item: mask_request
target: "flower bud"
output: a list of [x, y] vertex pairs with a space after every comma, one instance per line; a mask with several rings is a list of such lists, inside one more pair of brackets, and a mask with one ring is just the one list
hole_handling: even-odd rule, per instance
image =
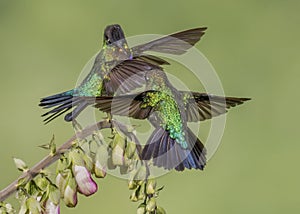
[[33, 214], [37, 214], [41, 213], [42, 210], [40, 205], [38, 201], [34, 198], [33, 197], [29, 197], [26, 201], [26, 205], [27, 209], [28, 212]]
[[92, 158], [86, 154], [82, 153], [82, 157], [84, 161], [85, 165], [85, 167], [89, 170], [87, 171], [92, 171], [94, 166]]
[[78, 191], [82, 194], [86, 196], [89, 196], [93, 194], [97, 191], [98, 188], [97, 185], [93, 179], [92, 180], [91, 173], [85, 168], [87, 167], [75, 165], [74, 168], [74, 174], [76, 182], [78, 186]]
[[145, 214], [146, 212], [146, 208], [145, 204], [140, 204], [138, 208], [137, 209], [137, 214]]
[[73, 151], [69, 152], [68, 156], [69, 154], [69, 159], [73, 165], [83, 166], [85, 165], [82, 155], [75, 149], [76, 150], [71, 150]]
[[149, 212], [153, 212], [156, 208], [156, 201], [154, 197], [152, 197], [152, 199], [151, 197], [147, 203], [146, 208], [146, 210]]
[[132, 202], [137, 202], [138, 200], [137, 195], [136, 197], [136, 193], [137, 192], [133, 191], [129, 198]]
[[55, 185], [51, 184], [48, 187], [48, 197], [51, 202], [55, 205], [58, 205], [60, 201], [60, 192], [59, 190]]
[[138, 186], [136, 190], [133, 191], [130, 197], [130, 200], [134, 202], [138, 201], [139, 200], [144, 200], [145, 198], [144, 190], [143, 186]]
[[74, 177], [73, 178], [72, 174], [69, 174], [67, 178], [66, 185], [64, 192], [63, 199], [64, 197], [64, 201], [66, 205], [66, 206], [71, 207], [75, 207], [77, 204], [77, 186]]
[[125, 139], [121, 136], [122, 135], [116, 134], [114, 138], [113, 143], [114, 146], [112, 150], [112, 160], [114, 165], [120, 166], [124, 164], [124, 157]]
[[59, 159], [57, 163], [56, 172], [57, 174], [63, 171], [67, 168], [68, 168], [68, 167], [70, 163], [66, 158], [62, 158], [60, 159]]
[[23, 171], [27, 171], [28, 169], [28, 167], [24, 161], [20, 159], [14, 158], [14, 162], [18, 170]]
[[106, 175], [107, 167], [108, 153], [107, 148], [103, 145], [102, 145], [97, 148], [97, 149], [94, 162], [94, 173], [97, 178], [104, 178]]
[[128, 159], [131, 159], [134, 155], [136, 151], [136, 144], [134, 142], [128, 141], [127, 140], [127, 144], [125, 150], [125, 154]]
[[60, 207], [58, 203], [57, 205], [52, 202], [51, 200], [47, 200], [44, 206], [45, 208], [44, 212], [42, 213], [45, 214], [60, 214]]
[[154, 194], [155, 192], [156, 185], [156, 181], [153, 179], [151, 179], [147, 181], [146, 188], [146, 193], [149, 194]]
[[12, 214], [16, 213], [16, 212], [12, 206], [11, 204], [4, 202], [0, 202], [0, 214]]
[[61, 196], [65, 195], [64, 194], [67, 183], [67, 178], [70, 176], [71, 172], [70, 170], [65, 170], [65, 172], [59, 173], [57, 174], [56, 179], [56, 185], [60, 191]]
[[137, 189], [137, 182], [134, 180], [129, 180], [128, 183], [128, 188], [131, 190], [135, 189], [136, 187]]

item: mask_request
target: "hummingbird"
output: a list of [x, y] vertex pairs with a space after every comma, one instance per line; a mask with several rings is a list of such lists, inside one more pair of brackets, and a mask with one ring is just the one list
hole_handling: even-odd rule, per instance
[[148, 160], [152, 159], [155, 166], [162, 167], [169, 170], [174, 168], [178, 171], [182, 171], [185, 169], [198, 169], [203, 170], [206, 163], [206, 150], [200, 139], [191, 131], [186, 122], [192, 122], [203, 121], [222, 114], [226, 113], [229, 108], [239, 105], [250, 99], [248, 98], [224, 97], [212, 95], [205, 93], [183, 91], [179, 91], [171, 84], [163, 70], [159, 69], [153, 69], [145, 72], [146, 87], [146, 91], [136, 94], [131, 94], [116, 96], [96, 97], [92, 102], [97, 103], [93, 106], [100, 110], [115, 115], [128, 116], [137, 119], [148, 119], [155, 129], [147, 141], [140, 156], [141, 160]]
[[103, 42], [102, 48], [97, 55], [90, 72], [80, 84], [76, 88], [50, 96], [41, 99], [39, 106], [48, 109], [53, 108], [41, 116], [45, 117], [44, 122], [48, 123], [59, 116], [71, 110], [72, 111], [65, 115], [64, 120], [69, 122], [76, 118], [89, 104], [79, 97], [90, 97], [110, 95], [112, 96], [117, 90], [122, 94], [144, 85], [144, 72], [153, 69], [159, 69], [159, 66], [170, 64], [163, 59], [150, 54], [144, 53], [150, 51], [179, 55], [184, 53], [190, 48], [195, 45], [205, 33], [206, 27], [191, 29], [169, 35], [147, 43], [130, 48], [127, 42], [123, 31], [120, 25], [114, 24], [106, 27], [104, 31]]

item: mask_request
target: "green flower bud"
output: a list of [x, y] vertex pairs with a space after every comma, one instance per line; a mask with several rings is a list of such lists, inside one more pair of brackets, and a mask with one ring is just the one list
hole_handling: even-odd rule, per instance
[[143, 186], [138, 186], [137, 189], [134, 190], [131, 195], [130, 198], [131, 201], [135, 202], [139, 200], [144, 200], [145, 198], [144, 190]]
[[125, 154], [128, 159], [131, 159], [134, 155], [136, 151], [136, 144], [134, 142], [128, 141], [130, 142], [127, 142], [125, 150]]
[[85, 167], [89, 170], [87, 171], [92, 171], [94, 166], [92, 158], [88, 155], [82, 152], [82, 158], [85, 164]]
[[73, 165], [83, 166], [85, 165], [82, 155], [75, 149], [76, 150], [71, 150], [73, 151], [69, 152], [69, 158]]
[[119, 141], [118, 141], [115, 147], [113, 148], [112, 153], [112, 160], [114, 165], [120, 166], [124, 164], [124, 151], [125, 143], [124, 139]]
[[60, 192], [59, 190], [55, 185], [51, 184], [48, 187], [48, 194], [49, 192], [48, 196], [49, 200], [55, 205], [58, 205], [60, 201]]
[[112, 142], [111, 141], [110, 146], [113, 150], [118, 144], [124, 145], [123, 147], [122, 145], [123, 149], [125, 145], [125, 140], [124, 137], [117, 132], [114, 136]]
[[28, 169], [28, 167], [24, 161], [20, 159], [14, 158], [14, 162], [18, 170], [23, 171], [27, 171]]
[[28, 211], [30, 212], [28, 213], [36, 214], [40, 214], [42, 210], [40, 204], [35, 198], [31, 197], [29, 197], [26, 201], [27, 212]]
[[67, 168], [68, 168], [69, 164], [66, 158], [61, 158], [63, 159], [59, 159], [57, 164], [56, 171], [57, 174], [63, 171]]
[[129, 198], [132, 202], [137, 202], [138, 200], [137, 195], [136, 197], [136, 193], [137, 192], [133, 191]]
[[137, 188], [137, 182], [134, 180], [129, 180], [128, 183], [128, 187], [131, 191], [132, 190]]
[[147, 181], [146, 188], [146, 193], [149, 194], [154, 194], [155, 193], [156, 185], [156, 181], [153, 179], [151, 179]]
[[151, 197], [147, 203], [146, 208], [146, 209], [148, 212], [152, 212], [155, 211], [156, 207], [156, 200], [153, 196], [152, 199]]
[[137, 214], [145, 214], [146, 212], [146, 208], [145, 204], [140, 204], [138, 208], [137, 209]]
[[97, 148], [97, 149], [94, 162], [94, 173], [97, 178], [104, 178], [106, 175], [107, 166], [108, 154], [107, 148], [104, 146], [102, 145]]
[[0, 202], [0, 214], [15, 214], [16, 212], [12, 206], [11, 204], [4, 202]]

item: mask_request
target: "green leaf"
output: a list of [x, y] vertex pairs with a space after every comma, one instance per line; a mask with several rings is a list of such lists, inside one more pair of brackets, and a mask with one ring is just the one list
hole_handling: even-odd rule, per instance
[[53, 155], [56, 153], [56, 146], [55, 141], [55, 137], [54, 134], [51, 140], [49, 145], [50, 147], [50, 154]]
[[20, 187], [24, 186], [27, 182], [27, 178], [20, 178], [18, 181], [18, 187]]
[[52, 202], [53, 203], [56, 205], [58, 205], [60, 200], [60, 192], [59, 190], [55, 185], [51, 184], [49, 186], [48, 192], [49, 190], [49, 198]]
[[43, 177], [39, 177], [35, 179], [36, 183], [36, 184], [38, 187], [40, 189], [44, 191], [46, 191], [47, 188], [49, 184], [49, 181], [46, 177], [42, 176]]
[[158, 206], [157, 205], [156, 212], [158, 214], [166, 214], [166, 212], [162, 207]]

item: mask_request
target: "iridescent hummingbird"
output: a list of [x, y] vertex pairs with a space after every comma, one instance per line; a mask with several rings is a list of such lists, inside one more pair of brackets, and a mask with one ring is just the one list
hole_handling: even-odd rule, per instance
[[45, 108], [54, 108], [41, 116], [48, 116], [44, 121], [47, 123], [64, 113], [74, 109], [65, 115], [65, 121], [71, 121], [77, 117], [83, 109], [87, 107], [88, 103], [81, 99], [82, 96], [89, 97], [93, 96], [114, 95], [117, 89], [121, 93], [125, 93], [142, 86], [144, 83], [144, 72], [153, 69], [157, 69], [159, 65], [169, 64], [168, 62], [158, 57], [144, 53], [148, 51], [160, 52], [179, 55], [184, 53], [197, 42], [204, 34], [206, 28], [196, 28], [169, 35], [147, 43], [130, 48], [127, 43], [122, 28], [116, 24], [107, 26], [104, 32], [103, 43], [103, 47], [97, 55], [95, 59], [94, 64], [90, 72], [80, 85], [74, 89], [44, 98], [42, 98], [39, 105]]
[[185, 168], [192, 169], [203, 169], [206, 163], [206, 153], [204, 145], [200, 141], [187, 126], [187, 122], [193, 122], [202, 121], [226, 113], [229, 108], [241, 104], [250, 99], [248, 98], [223, 97], [211, 95], [204, 93], [181, 91], [176, 90], [171, 84], [167, 78], [165, 72], [160, 69], [154, 70], [155, 69], [145, 72], [146, 86], [147, 91], [137, 94], [131, 94], [112, 97], [111, 96], [103, 97], [98, 97], [91, 102], [96, 102], [95, 107], [105, 112], [115, 115], [128, 116], [137, 119], [148, 119], [155, 128], [143, 149], [141, 156], [141, 160], [148, 160], [153, 159], [153, 164], [159, 167], [163, 167], [166, 169], [175, 169], [182, 172]]

